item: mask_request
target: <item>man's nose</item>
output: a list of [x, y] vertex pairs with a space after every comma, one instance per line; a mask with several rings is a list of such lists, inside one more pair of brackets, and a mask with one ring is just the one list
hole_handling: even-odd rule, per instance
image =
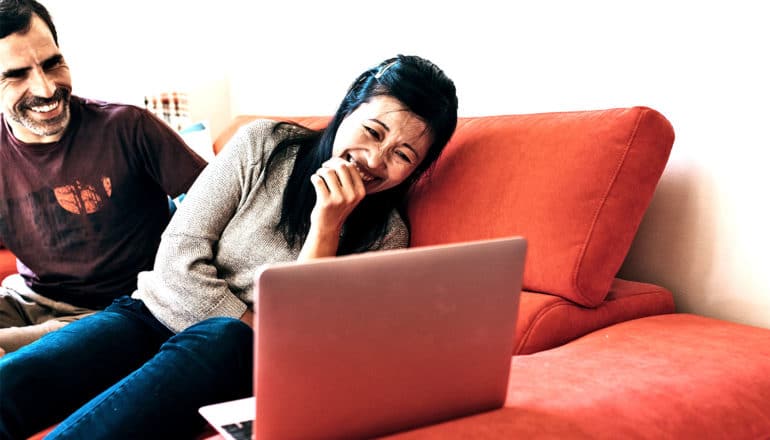
[[29, 79], [30, 81], [30, 93], [34, 96], [46, 98], [52, 97], [56, 91], [56, 85], [54, 81], [49, 78], [45, 71], [38, 67], [31, 70]]

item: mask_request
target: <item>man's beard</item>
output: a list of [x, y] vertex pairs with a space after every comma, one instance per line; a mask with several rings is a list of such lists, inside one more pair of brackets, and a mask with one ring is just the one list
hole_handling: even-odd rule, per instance
[[[10, 119], [19, 124], [36, 135], [42, 137], [53, 136], [61, 133], [67, 128], [70, 118], [70, 89], [59, 87], [51, 98], [32, 97], [28, 98], [16, 105], [13, 113], [8, 115]], [[31, 108], [56, 103], [57, 101], [62, 108], [60, 113], [56, 117], [44, 120], [35, 119], [31, 114], [36, 114]]]

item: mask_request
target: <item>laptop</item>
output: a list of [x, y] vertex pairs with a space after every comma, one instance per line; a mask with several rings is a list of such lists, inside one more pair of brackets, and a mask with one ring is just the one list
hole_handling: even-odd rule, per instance
[[269, 264], [256, 271], [254, 295], [255, 368], [254, 397], [200, 408], [200, 413], [226, 439], [335, 439], [376, 437], [502, 407], [505, 402], [527, 241], [520, 237], [506, 238], [375, 252], [302, 262]]

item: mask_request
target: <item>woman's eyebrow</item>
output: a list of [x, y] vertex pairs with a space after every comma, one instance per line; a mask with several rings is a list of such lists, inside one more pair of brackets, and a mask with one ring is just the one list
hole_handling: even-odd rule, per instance
[[378, 124], [382, 126], [385, 131], [389, 132], [390, 130], [390, 128], [383, 122], [378, 119], [374, 118], [369, 119], [369, 120]]

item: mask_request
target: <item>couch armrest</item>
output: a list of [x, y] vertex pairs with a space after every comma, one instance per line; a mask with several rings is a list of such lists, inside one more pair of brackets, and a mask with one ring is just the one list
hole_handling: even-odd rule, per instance
[[13, 274], [17, 272], [16, 265], [16, 259], [14, 255], [8, 249], [0, 248], [0, 281], [7, 276]]

